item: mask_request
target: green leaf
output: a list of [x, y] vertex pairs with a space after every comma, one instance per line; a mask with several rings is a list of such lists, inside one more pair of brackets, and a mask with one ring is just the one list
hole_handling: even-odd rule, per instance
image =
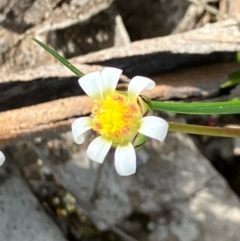
[[238, 52], [236, 58], [237, 62], [240, 63], [240, 52]]
[[216, 114], [220, 115], [227, 114], [240, 114], [240, 100], [236, 99], [234, 99], [234, 100], [222, 102], [218, 102], [190, 103], [185, 103], [167, 102], [151, 101], [151, 105], [153, 109], [154, 110], [165, 111], [179, 113], [184, 114], [205, 115], [214, 115]]
[[82, 77], [84, 74], [79, 70], [75, 67], [68, 61], [51, 48], [46, 45], [40, 41], [33, 37], [32, 38], [33, 42], [34, 41], [38, 44], [48, 52], [52, 55], [59, 61], [69, 69], [76, 75], [79, 77]]
[[230, 75], [227, 81], [220, 86], [221, 89], [226, 88], [233, 87], [239, 84], [240, 84], [240, 71], [237, 71], [231, 74]]

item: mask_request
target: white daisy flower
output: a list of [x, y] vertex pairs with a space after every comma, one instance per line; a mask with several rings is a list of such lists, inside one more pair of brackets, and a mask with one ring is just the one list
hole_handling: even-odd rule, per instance
[[107, 67], [100, 72], [91, 73], [84, 76], [79, 79], [79, 83], [82, 88], [93, 100], [92, 113], [90, 117], [82, 117], [75, 120], [72, 124], [72, 132], [74, 139], [77, 144], [81, 144], [85, 141], [83, 133], [91, 129], [100, 135], [89, 144], [87, 151], [87, 155], [90, 159], [102, 164], [106, 156], [111, 147], [116, 148], [115, 155], [115, 166], [118, 173], [123, 176], [127, 176], [136, 172], [136, 156], [135, 149], [141, 146], [145, 142], [146, 136], [162, 141], [165, 139], [168, 129], [168, 123], [161, 118], [153, 116], [147, 116], [151, 111], [150, 104], [146, 99], [139, 95], [143, 89], [152, 90], [155, 86], [155, 82], [148, 78], [139, 76], [134, 77], [129, 84], [127, 92], [122, 92], [116, 91], [116, 87], [122, 72], [120, 69]]
[[5, 161], [5, 156], [0, 150], [0, 166], [2, 166]]

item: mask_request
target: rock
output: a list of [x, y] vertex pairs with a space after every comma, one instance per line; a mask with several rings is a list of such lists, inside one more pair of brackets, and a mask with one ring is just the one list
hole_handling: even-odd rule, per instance
[[[16, 72], [28, 68], [33, 68], [42, 64], [52, 64], [58, 62], [53, 57], [49, 59], [49, 54], [42, 48], [34, 43], [28, 36], [33, 36], [45, 43], [53, 48], [65, 57], [68, 58], [96, 51], [113, 46], [122, 46], [130, 43], [129, 37], [121, 18], [116, 9], [112, 4], [113, 0], [70, 1], [62, 1], [56, 0], [52, 1], [46, 0], [42, 1], [36, 0], [31, 2], [27, 1], [19, 3], [14, 0], [12, 2], [9, 7], [4, 9], [3, 13], [4, 19], [1, 25], [5, 28], [0, 30], [0, 36], [5, 36], [4, 41], [0, 41], [0, 55], [1, 71], [10, 72]], [[12, 11], [16, 16], [12, 19], [8, 16]]]
[[184, 16], [188, 7], [190, 3], [184, 0], [170, 0], [166, 1], [162, 0], [147, 2], [143, 0], [134, 1], [122, 0], [115, 0], [116, 4], [122, 17], [126, 27], [127, 28], [132, 41], [143, 39], [152, 38], [166, 35], [171, 34], [172, 30], [176, 27]]
[[[240, 209], [239, 200], [219, 174], [213, 168], [206, 158], [198, 151], [193, 142], [188, 136], [175, 133], [169, 133], [165, 141], [161, 143], [153, 140], [149, 140], [142, 151], [138, 153], [138, 166], [137, 173], [128, 177], [119, 177], [115, 170], [112, 151], [108, 156], [103, 165], [101, 177], [99, 177], [98, 164], [88, 160], [86, 156], [86, 148], [92, 137], [88, 135], [84, 144], [79, 146], [73, 144], [71, 133], [65, 133], [62, 140], [54, 140], [60, 145], [52, 145], [49, 140], [48, 148], [44, 147], [38, 148], [46, 160], [50, 160], [49, 164], [57, 177], [64, 187], [72, 193], [82, 208], [87, 211], [99, 229], [107, 229], [117, 224], [129, 233], [135, 228], [125, 219], [135, 212], [141, 213], [149, 217], [145, 225], [149, 228], [144, 231], [140, 228], [132, 234], [136, 238], [138, 232], [146, 234], [148, 238], [138, 237], [138, 240], [160, 241], [165, 240], [193, 241], [228, 240], [236, 240], [240, 233], [239, 227], [240, 221]], [[61, 147], [61, 153], [66, 153], [65, 157], [69, 156], [68, 162], [58, 154]]]
[[240, 155], [240, 138], [235, 138], [234, 141], [234, 154], [236, 155]]
[[1, 218], [0, 221], [0, 232], [2, 240], [11, 241], [21, 240], [28, 241], [51, 241], [53, 240], [66, 241], [61, 231], [48, 215], [44, 211], [38, 201], [32, 193], [27, 185], [15, 171], [13, 175], [9, 175], [9, 169], [1, 168], [0, 173], [1, 180], [0, 193], [0, 202], [1, 206], [0, 213]]
[[240, 50], [239, 37], [240, 39], [239, 27], [237, 22], [231, 19], [212, 24], [208, 24], [201, 28], [193, 30], [183, 33], [143, 40], [134, 42], [129, 45], [118, 48], [111, 48], [82, 56], [77, 57], [71, 60], [72, 64], [79, 63], [97, 64], [107, 66], [112, 66], [122, 68], [127, 76], [132, 77], [136, 75], [144, 75], [146, 76], [158, 74], [177, 69], [215, 63], [231, 61], [235, 60], [236, 52]]

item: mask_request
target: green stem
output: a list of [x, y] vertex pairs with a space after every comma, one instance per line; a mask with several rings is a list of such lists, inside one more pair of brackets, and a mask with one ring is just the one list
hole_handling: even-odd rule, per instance
[[214, 136], [223, 137], [228, 137], [232, 138], [235, 137], [240, 137], [240, 128], [234, 128], [216, 127], [204, 126], [198, 125], [194, 125], [178, 123], [169, 122], [169, 131], [179, 132], [184, 133], [202, 135]]

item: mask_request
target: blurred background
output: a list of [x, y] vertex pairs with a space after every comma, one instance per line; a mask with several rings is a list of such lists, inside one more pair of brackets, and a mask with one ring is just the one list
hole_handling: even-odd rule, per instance
[[[137, 154], [138, 164], [137, 173], [128, 177], [121, 177], [116, 173], [113, 160], [114, 150], [109, 153], [103, 165], [92, 162], [86, 156], [86, 148], [95, 136], [92, 132], [87, 133], [85, 143], [79, 146], [74, 143], [70, 130], [72, 121], [76, 118], [90, 114], [91, 103], [77, 84], [77, 77], [29, 38], [34, 37], [47, 44], [70, 61], [84, 73], [100, 70], [105, 66], [112, 66], [124, 69], [118, 88], [123, 90], [134, 75], [141, 75], [151, 77], [157, 84], [155, 90], [144, 93], [152, 99], [162, 101], [222, 101], [240, 97], [239, 81], [232, 85], [224, 85], [234, 73], [239, 77], [240, 65], [235, 58], [240, 50], [240, 2], [236, 0], [38, 0], [0, 0], [0, 143], [7, 160], [0, 170], [0, 232], [2, 240], [9, 241], [21, 240], [30, 241], [116, 241], [120, 240], [137, 241], [235, 241], [240, 239], [240, 208], [240, 139], [222, 138], [188, 135], [170, 132], [163, 144], [150, 139]], [[240, 127], [240, 115], [215, 116], [202, 116], [180, 115], [164, 113], [155, 113], [168, 121], [215, 126]]]

